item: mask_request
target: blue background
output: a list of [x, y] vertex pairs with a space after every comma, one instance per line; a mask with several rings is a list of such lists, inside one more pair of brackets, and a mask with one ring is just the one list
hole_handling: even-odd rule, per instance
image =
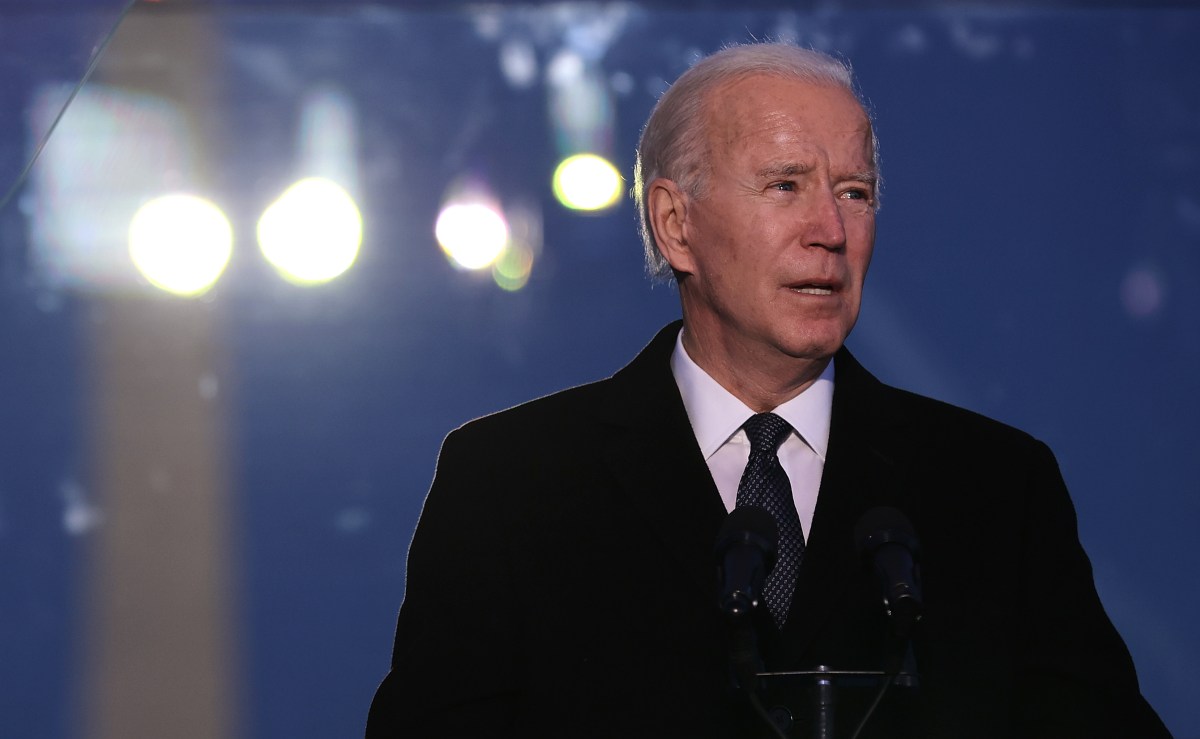
[[[458, 4], [278, 3], [193, 5], [187, 12], [212, 13], [219, 36], [218, 64], [204, 72], [218, 90], [204, 125], [219, 132], [214, 179], [248, 223], [288, 176], [298, 97], [315, 82], [337, 85], [356, 105], [365, 239], [359, 263], [336, 282], [308, 290], [284, 283], [241, 251], [210, 297], [236, 389], [225, 443], [234, 451], [232, 494], [241, 735], [259, 737], [358, 736], [375, 685], [387, 669], [394, 618], [403, 594], [405, 553], [444, 433], [470, 418], [616, 371], [678, 310], [675, 291], [645, 280], [630, 202], [597, 216], [572, 213], [554, 203], [547, 182], [559, 154], [542, 84], [514, 88], [498, 68], [499, 39], [522, 38], [542, 62], [573, 42], [571, 18], [591, 12], [575, 4], [497, 9], [498, 35], [481, 32], [480, 17]], [[1199, 737], [1200, 550], [1193, 544], [1200, 511], [1200, 98], [1200, 12], [1184, 7], [969, 7], [941, 4], [851, 10], [836, 4], [771, 4], [733, 11], [661, 2], [620, 6], [599, 59], [607, 73], [628, 73], [634, 88], [614, 96], [613, 160], [628, 178], [637, 135], [659, 89], [695, 57], [728, 42], [773, 36], [840, 52], [851, 60], [876, 117], [885, 186], [864, 313], [848, 345], [881, 380], [971, 408], [1022, 428], [1052, 445], [1073, 494], [1100, 593], [1137, 662], [1144, 691], [1177, 737]], [[63, 525], [71, 486], [88, 490], [87, 337], [101, 307], [92, 295], [40, 279], [29, 236], [29, 192], [0, 211], [0, 737], [77, 736], [88, 537]], [[1, 4], [0, 185], [13, 181], [33, 146], [26, 109], [38, 84], [77, 80], [93, 47], [118, 15], [119, 3]], [[539, 204], [545, 243], [525, 289], [505, 293], [486, 277], [453, 269], [432, 240], [431, 225], [445, 187], [465, 170]], [[251, 227], [241, 226], [238, 243], [253, 243]]]

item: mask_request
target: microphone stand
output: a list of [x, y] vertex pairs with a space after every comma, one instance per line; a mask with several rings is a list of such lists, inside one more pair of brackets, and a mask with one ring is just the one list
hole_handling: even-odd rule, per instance
[[769, 674], [761, 672], [761, 659], [757, 645], [757, 637], [752, 624], [747, 617], [735, 620], [730, 647], [730, 658], [735, 684], [743, 691], [755, 713], [771, 731], [777, 739], [788, 739], [787, 734], [763, 703], [760, 693], [763, 676]]
[[759, 605], [759, 594], [775, 559], [779, 533], [772, 515], [760, 507], [742, 506], [729, 513], [718, 536], [716, 548], [720, 593], [719, 606], [731, 623], [730, 659], [735, 685], [745, 693], [756, 715], [767, 725], [776, 739], [787, 739], [795, 717], [786, 707], [768, 711], [763, 702], [764, 678], [800, 677], [813, 680], [813, 722], [816, 739], [834, 739], [837, 682], [867, 679], [880, 682], [879, 689], [851, 737], [857, 739], [894, 681], [915, 685], [915, 671], [904, 675], [904, 668], [911, 659], [910, 643], [913, 628], [920, 619], [922, 607], [913, 558], [918, 544], [911, 525], [900, 511], [882, 507], [869, 510], [856, 526], [855, 538], [860, 552], [871, 559], [884, 587], [884, 603], [892, 629], [882, 670], [836, 670], [821, 664], [815, 670], [764, 672], [752, 616]]
[[[833, 739], [837, 722], [837, 710], [836, 694], [838, 686], [849, 682], [868, 681], [878, 681], [879, 688], [870, 706], [855, 728], [852, 739], [857, 739], [871, 716], [879, 705], [888, 687], [893, 683], [905, 687], [913, 687], [916, 683], [916, 676], [906, 673], [890, 673], [880, 670], [837, 670], [822, 665], [812, 670], [807, 670], [757, 673], [759, 678], [800, 678], [813, 680], [814, 686], [812, 706], [813, 714], [813, 739]], [[778, 728], [774, 720], [768, 718], [772, 726]], [[770, 716], [770, 710], [764, 708], [763, 712]]]
[[[841, 670], [822, 665], [806, 670], [758, 672], [755, 676], [758, 680], [800, 679], [813, 682], [811, 709], [812, 739], [834, 739], [837, 722], [837, 688], [850, 683], [872, 682], [878, 684], [878, 689], [867, 710], [856, 726], [850, 739], [857, 739], [881, 702], [888, 688], [893, 684], [908, 688], [916, 687], [918, 681], [910, 650], [908, 638], [897, 644], [896, 650], [889, 658], [885, 669], [873, 670]], [[771, 724], [777, 728], [777, 723], [772, 720]], [[770, 710], [763, 710], [769, 716]]]

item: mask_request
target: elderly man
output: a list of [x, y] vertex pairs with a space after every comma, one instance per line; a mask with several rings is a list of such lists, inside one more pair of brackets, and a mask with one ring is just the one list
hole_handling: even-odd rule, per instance
[[[880, 669], [893, 639], [875, 580], [856, 549], [854, 527], [866, 511], [884, 505], [905, 512], [921, 542], [924, 618], [914, 627], [908, 664], [916, 684], [894, 688], [862, 735], [880, 737], [1157, 737], [1167, 732], [1140, 694], [1130, 657], [1097, 598], [1069, 499], [1050, 450], [1019, 431], [957, 408], [883, 386], [842, 347], [857, 318], [874, 239], [878, 176], [873, 128], [844, 65], [822, 54], [775, 43], [726, 48], [696, 64], [660, 99], [642, 135], [636, 185], [650, 270], [678, 281], [683, 321], [665, 328], [629, 365], [609, 379], [553, 395], [465, 425], [447, 437], [412, 546], [390, 673], [374, 698], [368, 736], [741, 737], [768, 731], [730, 678], [730, 624], [717, 606], [714, 543], [728, 512], [744, 505], [766, 508], [778, 523], [779, 553], [753, 624], [766, 671]], [[811, 736], [811, 719], [780, 678], [767, 690], [792, 712], [791, 736]], [[836, 736], [847, 736], [866, 706], [846, 686]]]

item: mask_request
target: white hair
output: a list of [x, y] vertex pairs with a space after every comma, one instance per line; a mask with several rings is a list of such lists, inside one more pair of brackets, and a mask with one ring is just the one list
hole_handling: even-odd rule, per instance
[[[701, 198], [706, 194], [710, 172], [704, 108], [708, 93], [725, 82], [755, 75], [780, 77], [845, 89], [853, 95], [866, 112], [867, 107], [855, 88], [853, 75], [849, 65], [825, 53], [775, 41], [730, 46], [700, 60], [685, 72], [658, 100], [642, 132], [635, 164], [633, 193], [637, 206], [648, 274], [654, 279], [673, 280], [671, 267], [658, 248], [649, 219], [646, 185], [659, 177], [674, 180], [690, 197]], [[872, 160], [876, 178], [876, 191], [879, 186], [878, 142], [871, 124]], [[875, 207], [880, 203], [876, 192]]]

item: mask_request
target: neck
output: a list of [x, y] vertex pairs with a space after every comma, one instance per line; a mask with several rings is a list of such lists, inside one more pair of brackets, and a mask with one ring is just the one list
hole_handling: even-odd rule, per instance
[[813, 384], [822, 374], [832, 358], [828, 357], [814, 358], [790, 357], [774, 351], [727, 345], [705, 340], [696, 331], [688, 331], [685, 325], [682, 340], [684, 348], [690, 358], [719, 384], [757, 413], [768, 412], [797, 396]]

